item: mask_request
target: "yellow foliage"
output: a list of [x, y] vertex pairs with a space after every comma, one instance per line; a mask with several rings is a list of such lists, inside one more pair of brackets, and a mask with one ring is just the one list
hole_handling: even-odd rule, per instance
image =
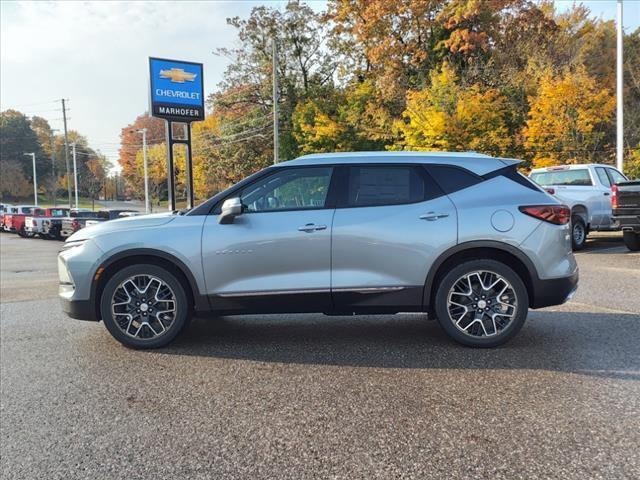
[[448, 64], [444, 64], [442, 70], [432, 76], [430, 86], [422, 90], [408, 92], [406, 109], [403, 114], [403, 120], [397, 121], [396, 126], [404, 140], [404, 150], [441, 150], [458, 151], [471, 150], [488, 153], [499, 154], [507, 149], [513, 143], [508, 131], [507, 119], [508, 107], [505, 97], [494, 89], [482, 90], [477, 84], [465, 89], [457, 84], [457, 77], [454, 71]]
[[531, 105], [528, 122], [524, 130], [525, 147], [531, 150], [533, 158], [533, 167], [540, 167], [566, 163], [589, 163], [599, 156], [605, 146], [603, 142], [607, 128], [610, 128], [615, 108], [615, 97], [606, 89], [600, 88], [594, 78], [590, 77], [584, 68], [580, 67], [574, 71], [566, 71], [563, 75], [556, 77], [548, 73], [541, 79], [537, 96], [529, 99]]

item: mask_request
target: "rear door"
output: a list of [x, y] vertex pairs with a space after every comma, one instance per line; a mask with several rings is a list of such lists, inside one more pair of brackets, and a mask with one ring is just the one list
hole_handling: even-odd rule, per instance
[[444, 195], [421, 165], [352, 165], [339, 168], [344, 191], [334, 215], [331, 254], [331, 284], [334, 307], [338, 312], [377, 311], [412, 311], [421, 309], [423, 289], [429, 268], [439, 254], [457, 242], [457, 226], [456, 211], [451, 201]]

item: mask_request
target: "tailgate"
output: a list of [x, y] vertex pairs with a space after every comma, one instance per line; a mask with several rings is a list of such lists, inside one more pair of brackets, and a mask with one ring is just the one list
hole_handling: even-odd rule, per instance
[[621, 183], [616, 185], [616, 189], [617, 207], [613, 209], [614, 216], [625, 215], [640, 215], [640, 180], [636, 181], [633, 181]]

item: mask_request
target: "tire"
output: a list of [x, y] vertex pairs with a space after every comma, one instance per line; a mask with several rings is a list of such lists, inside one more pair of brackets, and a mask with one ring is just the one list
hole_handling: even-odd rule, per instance
[[[441, 280], [435, 295], [435, 311], [438, 321], [444, 330], [457, 342], [467, 346], [485, 348], [494, 347], [505, 343], [519, 332], [527, 317], [529, 302], [528, 292], [520, 276], [505, 264], [492, 259], [479, 259], [465, 262], [450, 269]], [[492, 289], [484, 290], [482, 286], [489, 287], [499, 277], [501, 278]], [[456, 301], [450, 304], [450, 298]], [[470, 287], [467, 279], [470, 279]]]
[[582, 250], [585, 246], [588, 233], [585, 222], [580, 216], [575, 215], [571, 217], [571, 228], [572, 250], [577, 251]]
[[629, 250], [634, 251], [640, 251], [640, 233], [631, 231], [624, 231], [623, 234], [623, 240], [625, 245]]
[[[162, 347], [172, 342], [188, 323], [191, 315], [191, 310], [185, 288], [173, 274], [161, 267], [149, 264], [137, 264], [122, 269], [109, 279], [103, 291], [100, 301], [101, 316], [107, 329], [115, 339], [127, 347], [135, 349], [149, 349]], [[160, 308], [168, 314], [162, 316], [163, 320], [159, 319], [158, 312]], [[169, 313], [172, 300], [174, 311]], [[145, 298], [150, 292], [154, 297]], [[155, 301], [159, 298], [173, 299]], [[163, 283], [162, 288], [157, 283]]]

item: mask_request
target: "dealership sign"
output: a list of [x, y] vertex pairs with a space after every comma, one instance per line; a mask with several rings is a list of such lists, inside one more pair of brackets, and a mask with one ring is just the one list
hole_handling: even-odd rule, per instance
[[152, 116], [166, 119], [173, 122], [189, 122], [203, 120], [205, 116], [203, 92], [203, 64], [189, 62], [155, 58], [150, 57], [149, 61], [150, 73], [150, 95]]

